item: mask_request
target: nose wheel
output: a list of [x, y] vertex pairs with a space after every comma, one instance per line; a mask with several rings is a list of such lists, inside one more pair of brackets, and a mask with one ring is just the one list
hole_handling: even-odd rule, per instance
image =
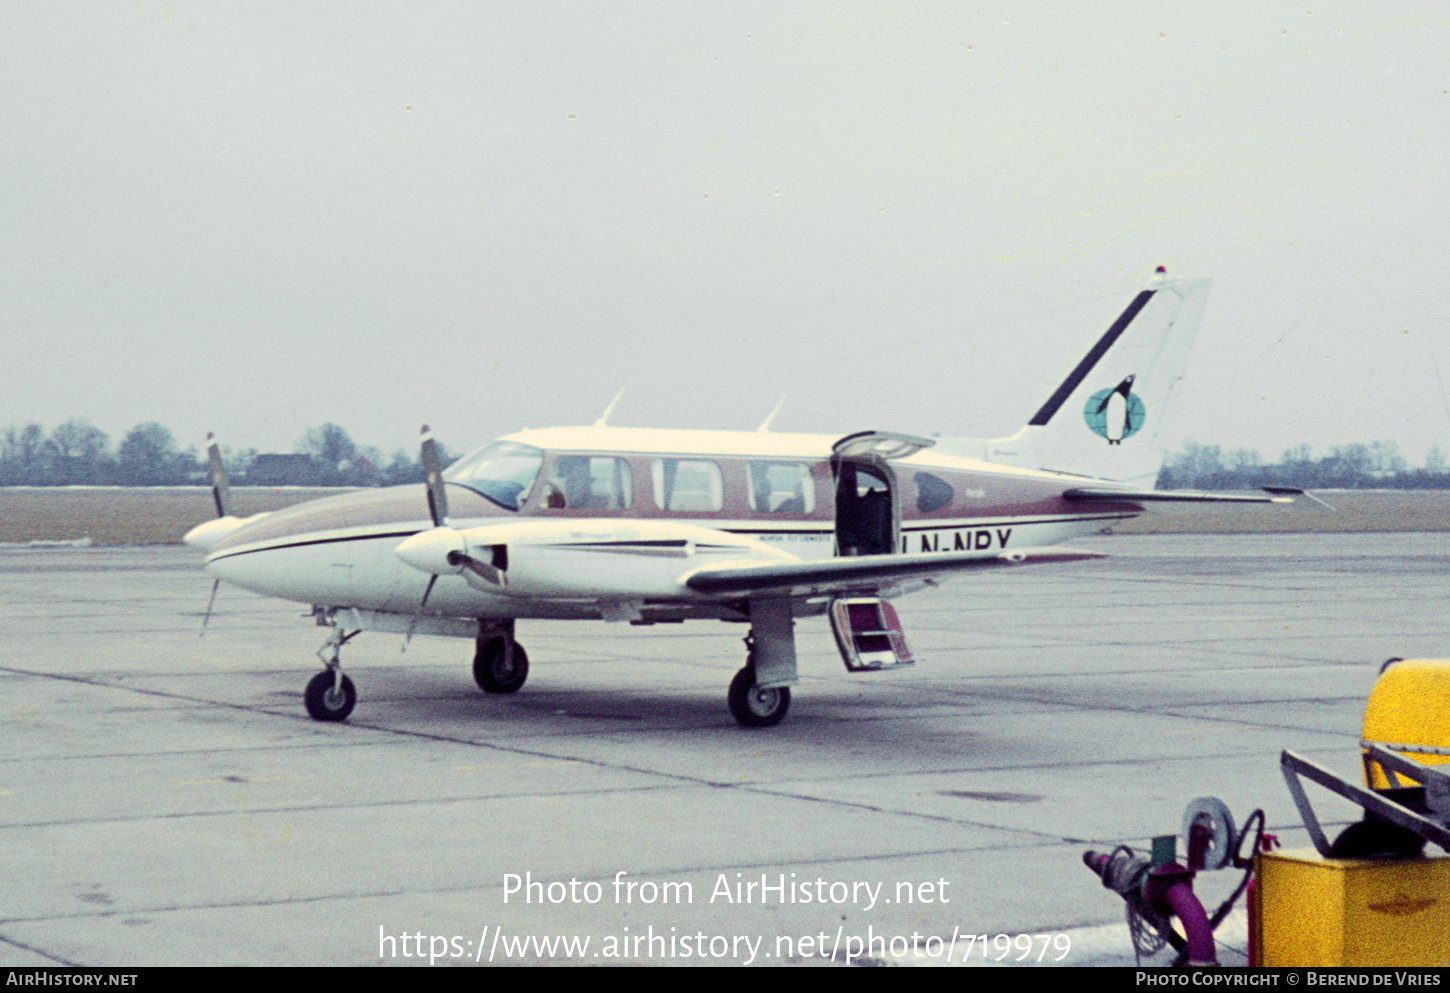
[[318, 673], [308, 682], [304, 695], [305, 707], [312, 718], [322, 721], [342, 721], [350, 715], [356, 703], [356, 690], [350, 678], [338, 670], [332, 669]]
[[344, 633], [341, 627], [334, 626], [328, 639], [317, 653], [326, 667], [309, 681], [304, 692], [304, 704], [310, 716], [318, 721], [343, 721], [351, 714], [356, 702], [356, 691], [351, 679], [340, 670], [340, 647], [361, 632]]

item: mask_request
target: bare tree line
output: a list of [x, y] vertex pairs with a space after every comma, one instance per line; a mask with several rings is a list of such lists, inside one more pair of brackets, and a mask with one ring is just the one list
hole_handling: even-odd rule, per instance
[[[0, 486], [120, 485], [133, 486], [204, 484], [207, 480], [205, 454], [192, 446], [182, 451], [171, 431], [157, 422], [142, 422], [127, 432], [113, 450], [109, 435], [80, 418], [71, 418], [48, 433], [37, 423], [7, 427], [0, 436]], [[1265, 463], [1256, 450], [1229, 450], [1188, 441], [1180, 451], [1169, 455], [1157, 482], [1160, 489], [1252, 489], [1267, 485], [1328, 488], [1450, 489], [1450, 462], [1437, 446], [1430, 448], [1423, 466], [1411, 469], [1394, 440], [1338, 446], [1316, 459], [1307, 444], [1286, 450], [1277, 463]], [[255, 449], [222, 448], [223, 458], [232, 481], [239, 485], [379, 486], [422, 482], [422, 471], [416, 454], [398, 450], [385, 459], [377, 448], [356, 444], [344, 428], [329, 423], [306, 429], [291, 453], [260, 453]]]
[[1159, 489], [1251, 489], [1267, 486], [1350, 489], [1450, 489], [1450, 464], [1437, 445], [1430, 448], [1423, 467], [1410, 468], [1394, 440], [1333, 447], [1326, 456], [1315, 458], [1308, 444], [1287, 449], [1277, 463], [1264, 463], [1257, 451], [1241, 449], [1225, 452], [1218, 446], [1206, 446], [1190, 440], [1179, 452], [1169, 455], [1157, 480]]
[[[113, 449], [110, 436], [83, 419], [72, 418], [48, 433], [37, 423], [7, 427], [0, 435], [0, 486], [118, 485], [123, 486], [198, 485], [207, 483], [206, 455], [193, 446], [182, 450], [171, 431], [157, 422], [144, 422], [129, 430]], [[290, 454], [262, 454], [254, 448], [240, 449], [222, 446], [223, 460], [232, 482], [238, 485], [379, 486], [421, 482], [424, 475], [416, 455], [399, 450], [386, 460], [377, 448], [356, 444], [345, 429], [330, 423], [307, 429]]]

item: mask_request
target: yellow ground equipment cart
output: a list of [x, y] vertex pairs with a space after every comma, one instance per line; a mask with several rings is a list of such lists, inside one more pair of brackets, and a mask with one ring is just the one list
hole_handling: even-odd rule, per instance
[[[1362, 736], [1365, 745], [1373, 743], [1394, 752], [1411, 756], [1421, 764], [1433, 766], [1450, 764], [1450, 660], [1409, 660], [1393, 659], [1386, 663], [1367, 700]], [[1365, 755], [1366, 785], [1377, 791], [1391, 786], [1384, 772]]]
[[[1367, 702], [1362, 736], [1365, 788], [1344, 779], [1288, 751], [1280, 757], [1283, 774], [1316, 849], [1312, 852], [1259, 852], [1252, 932], [1254, 966], [1450, 966], [1450, 857], [1425, 857], [1426, 842], [1450, 850], [1450, 660], [1394, 660], [1386, 663]], [[1366, 814], [1331, 842], [1322, 830], [1300, 780], [1307, 779], [1363, 807]]]

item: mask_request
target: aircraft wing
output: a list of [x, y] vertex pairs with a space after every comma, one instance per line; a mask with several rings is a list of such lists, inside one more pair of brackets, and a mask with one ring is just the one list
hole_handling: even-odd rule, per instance
[[914, 555], [872, 555], [799, 562], [777, 562], [751, 566], [704, 567], [685, 577], [685, 584], [694, 591], [711, 595], [763, 593], [798, 596], [874, 592], [906, 579], [924, 579], [962, 571], [1020, 564], [1060, 563], [1103, 557], [1102, 553], [1056, 548], [1028, 548], [1010, 552], [988, 555], [967, 552], [937, 553]]
[[1267, 488], [1265, 496], [1221, 493], [1209, 491], [1176, 491], [1134, 490], [1111, 488], [1080, 487], [1067, 490], [1062, 494], [1063, 499], [1074, 502], [1108, 502], [1119, 501], [1142, 502], [1192, 502], [1291, 503], [1296, 495], [1306, 495], [1303, 490], [1287, 488]]

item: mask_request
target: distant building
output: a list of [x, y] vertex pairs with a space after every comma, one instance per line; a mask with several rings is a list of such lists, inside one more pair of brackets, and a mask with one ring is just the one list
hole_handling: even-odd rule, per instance
[[303, 454], [260, 454], [255, 457], [245, 476], [245, 485], [262, 486], [315, 486], [321, 484], [321, 469], [310, 456]]

